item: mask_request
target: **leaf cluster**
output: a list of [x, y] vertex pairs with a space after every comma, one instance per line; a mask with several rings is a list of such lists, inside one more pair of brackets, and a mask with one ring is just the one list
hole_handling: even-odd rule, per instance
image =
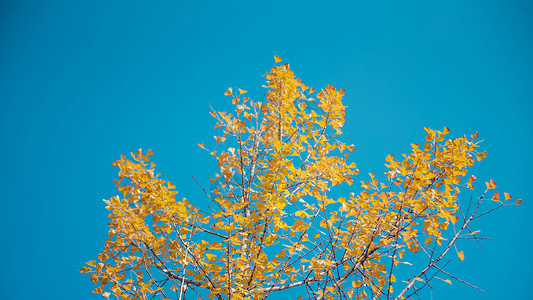
[[[98, 287], [94, 291], [108, 297], [112, 294], [121, 299], [183, 298], [185, 293], [213, 299], [265, 299], [272, 293], [303, 285], [310, 299], [347, 299], [406, 298], [408, 290], [415, 293], [432, 279], [428, 272], [433, 269], [457, 279], [440, 268], [438, 263], [463, 235], [471, 221], [485, 213], [478, 210], [488, 190], [497, 187], [494, 182], [487, 183], [487, 189], [470, 210], [463, 211], [459, 202], [460, 191], [473, 188], [475, 177], [467, 172], [475, 162], [483, 159], [487, 153], [478, 151], [477, 134], [447, 140], [448, 128], [438, 131], [428, 128], [424, 145], [412, 144], [412, 152], [397, 160], [392, 154], [386, 157], [388, 171], [380, 182], [373, 173], [368, 181], [361, 181], [361, 191], [335, 199], [329, 196], [331, 188], [338, 185], [352, 185], [359, 170], [348, 159], [355, 146], [341, 142], [346, 107], [342, 102], [345, 91], [329, 85], [317, 92], [295, 76], [288, 64], [274, 66], [266, 75], [266, 102], [253, 101], [242, 89], [229, 88], [224, 95], [231, 97], [235, 113], [211, 112], [222, 134], [215, 137], [216, 143], [229, 145], [224, 151], [207, 150], [217, 161], [219, 171], [211, 181], [216, 187], [204, 195], [211, 203], [211, 211], [203, 211], [185, 199], [178, 200], [174, 185], [155, 174], [155, 165], [148, 160], [153, 151], [132, 153], [131, 160], [124, 156], [112, 164], [120, 169], [116, 184], [121, 194], [105, 201], [110, 212], [109, 237], [99, 257], [81, 269]], [[402, 281], [395, 279], [395, 270], [399, 264], [407, 264], [406, 251], [412, 253], [423, 252], [430, 262], [418, 273]], [[503, 201], [497, 192], [492, 198], [499, 207], [512, 197], [505, 192]], [[457, 251], [459, 258], [464, 260], [464, 252]], [[476, 231], [465, 235], [475, 238]], [[276, 64], [282, 60], [276, 56]]]

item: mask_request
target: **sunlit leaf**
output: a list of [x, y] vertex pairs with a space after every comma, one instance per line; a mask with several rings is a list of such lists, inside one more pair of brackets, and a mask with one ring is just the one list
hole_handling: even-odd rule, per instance
[[500, 202], [499, 193], [500, 192], [495, 192], [492, 198], [490, 199], [494, 201]]

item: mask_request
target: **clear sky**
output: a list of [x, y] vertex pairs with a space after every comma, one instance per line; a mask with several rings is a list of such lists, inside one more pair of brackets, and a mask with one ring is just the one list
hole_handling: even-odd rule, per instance
[[[448, 270], [487, 291], [486, 295], [456, 282], [452, 286], [435, 281], [434, 299], [526, 299], [533, 279], [532, 243], [530, 236], [533, 193], [531, 187], [533, 72], [533, 5], [527, 1], [371, 1], [303, 1], [139, 1], [127, 0], [58, 1], [3, 0], [0, 5], [0, 152], [5, 170], [1, 173], [2, 233], [0, 285], [3, 299], [100, 299], [88, 277], [77, 271], [101, 251], [107, 234], [107, 213], [102, 199], [119, 194], [113, 183], [118, 171], [110, 163], [133, 150], [153, 148], [157, 171], [176, 185], [182, 196], [197, 204], [205, 200], [191, 175], [204, 183], [217, 171], [214, 159], [195, 145], [200, 142], [213, 146], [214, 120], [209, 115], [209, 104], [219, 111], [232, 107], [223, 93], [230, 85], [246, 89], [255, 100], [263, 99], [263, 75], [273, 64], [273, 54], [280, 55], [306, 84], [319, 88], [329, 84], [346, 89], [347, 116], [344, 141], [356, 145], [354, 159], [362, 174], [357, 180], [368, 180], [367, 172], [383, 173], [386, 154], [400, 155], [425, 137], [424, 125], [439, 129], [448, 125], [454, 138], [478, 130], [489, 157], [472, 170], [481, 182], [493, 178], [502, 190], [525, 200], [521, 206], [507, 207], [473, 224], [491, 239], [481, 248], [473, 243], [460, 243], [466, 257], [464, 262], [452, 261]], [[271, 299], [296, 299], [294, 294], [283, 297], [279, 294]]]

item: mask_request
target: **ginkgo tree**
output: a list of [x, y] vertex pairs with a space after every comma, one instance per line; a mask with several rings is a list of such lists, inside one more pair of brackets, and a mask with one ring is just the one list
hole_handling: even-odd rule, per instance
[[[305, 85], [279, 57], [275, 56], [276, 65], [266, 75], [266, 98], [264, 102], [254, 101], [242, 89], [230, 88], [226, 91], [236, 109], [233, 113], [211, 112], [221, 133], [216, 142], [227, 146], [222, 152], [208, 150], [218, 163], [218, 171], [211, 180], [213, 190], [204, 190], [202, 202], [208, 201], [208, 209], [201, 209], [185, 199], [178, 200], [174, 185], [155, 173], [155, 164], [149, 160], [153, 150], [133, 152], [129, 160], [125, 155], [112, 164], [119, 168], [119, 179], [114, 182], [121, 195], [104, 200], [110, 213], [109, 236], [97, 260], [89, 261], [82, 269], [98, 287], [93, 292], [119, 299], [262, 299], [298, 286], [303, 299], [407, 299], [416, 294], [432, 280], [439, 279], [449, 283], [462, 280], [446, 272], [443, 258], [452, 255], [462, 261], [466, 255], [455, 246], [459, 238], [478, 239], [470, 227], [472, 221], [504, 205], [521, 203], [506, 193], [490, 192], [497, 187], [491, 179], [475, 201], [467, 200], [468, 210], [459, 201], [461, 191], [473, 189], [476, 178], [467, 170], [487, 155], [478, 150], [478, 134], [451, 139], [447, 138], [448, 127], [441, 131], [425, 128], [427, 135], [424, 144], [411, 144], [413, 150], [397, 159], [392, 154], [385, 157], [387, 172], [382, 176], [369, 175], [353, 192], [354, 176], [359, 174], [355, 164], [347, 160], [354, 147], [340, 141], [345, 118], [345, 107], [342, 101], [345, 91], [329, 85], [319, 91]], [[398, 271], [417, 256], [425, 257], [424, 265]], [[331, 197], [330, 189], [338, 185], [346, 194], [341, 197]]]

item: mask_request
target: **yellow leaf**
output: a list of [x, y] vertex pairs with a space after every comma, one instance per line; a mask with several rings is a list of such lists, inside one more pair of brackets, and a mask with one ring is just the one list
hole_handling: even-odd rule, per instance
[[275, 61], [277, 63], [282, 61], [282, 58], [276, 55], [274, 55]]
[[214, 136], [214, 137], [216, 141], [216, 143], [222, 142], [223, 143], [225, 142], [226, 138], [218, 136]]
[[215, 260], [217, 256], [214, 254], [208, 253], [204, 256], [206, 256], [209, 262], [211, 262]]
[[464, 255], [463, 251], [461, 251], [457, 253], [459, 258], [460, 258], [461, 261], [465, 260], [464, 259]]
[[518, 205], [522, 203], [522, 199], [519, 199], [513, 204]]
[[186, 270], [187, 275], [192, 276], [196, 273], [192, 270]]
[[282, 142], [280, 140], [276, 140], [273, 144], [274, 147], [276, 151], [280, 151], [282, 147]]
[[473, 175], [470, 175], [470, 177], [468, 181], [467, 180], [467, 185], [470, 186], [472, 186], [472, 183], [478, 179]]
[[445, 282], [451, 285], [452, 285], [452, 282], [448, 279], [444, 280], [443, 281]]
[[197, 145], [203, 149], [205, 149], [205, 148], [203, 144], [204, 143], [198, 143]]
[[110, 257], [106, 254], [104, 253], [100, 253], [102, 254], [98, 255], [99, 260], [103, 262], [104, 262]]
[[509, 194], [505, 192], [504, 193], [505, 200], [508, 200], [512, 198], [513, 197]]
[[402, 257], [403, 259], [404, 252], [405, 254], [405, 249], [403, 249], [399, 251], [398, 254], [401, 260]]
[[497, 186], [493, 180], [491, 178], [490, 182], [486, 182], [487, 189], [495, 189]]
[[449, 218], [452, 223], [453, 224], [454, 224], [458, 221], [459, 217], [452, 215], [450, 215]]
[[227, 96], [232, 95], [232, 88], [230, 88], [232, 87], [228, 88], [224, 95]]
[[245, 90], [241, 90], [243, 89], [238, 88], [238, 90], [240, 94], [244, 94], [248, 92]]
[[346, 144], [342, 144], [342, 143], [338, 145], [339, 151], [342, 153], [344, 150], [346, 146]]
[[487, 155], [487, 153], [485, 152], [481, 152], [482, 153], [478, 153], [476, 156], [477, 160], [480, 161], [486, 157]]
[[495, 201], [500, 202], [499, 193], [500, 192], [495, 192], [495, 193], [491, 200]]

